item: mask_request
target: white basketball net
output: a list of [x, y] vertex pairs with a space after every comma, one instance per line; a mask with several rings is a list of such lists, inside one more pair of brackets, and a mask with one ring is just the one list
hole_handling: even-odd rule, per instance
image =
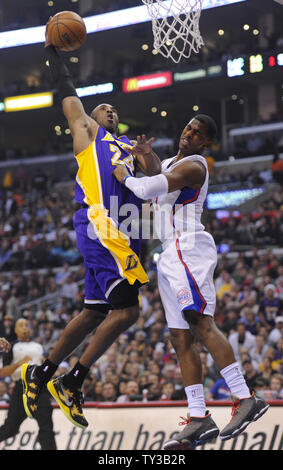
[[171, 58], [176, 64], [180, 61], [182, 57], [189, 58], [192, 52], [198, 53], [200, 49], [204, 44], [199, 28], [199, 22], [202, 6], [202, 0], [141, 0], [147, 7], [150, 16], [152, 20], [152, 27], [154, 39], [154, 49], [167, 58]]

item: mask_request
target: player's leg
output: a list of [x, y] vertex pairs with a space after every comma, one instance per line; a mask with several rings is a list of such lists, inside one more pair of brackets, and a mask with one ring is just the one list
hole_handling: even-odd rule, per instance
[[75, 425], [82, 428], [88, 427], [88, 423], [83, 414], [82, 407], [82, 395], [80, 389], [85, 378], [91, 366], [109, 347], [113, 342], [137, 320], [139, 315], [138, 296], [138, 287], [132, 286], [126, 280], [122, 280], [112, 291], [108, 298], [109, 301], [113, 307], [113, 309], [98, 327], [92, 336], [89, 344], [78, 362], [70, 372], [66, 375], [57, 379], [51, 380], [46, 386], [56, 401], [67, 418]]
[[192, 330], [199, 339], [205, 346], [211, 355], [225, 380], [232, 394], [236, 399], [233, 406], [232, 413], [232, 419], [220, 434], [221, 439], [226, 440], [236, 436], [244, 430], [248, 424], [262, 416], [267, 410], [269, 406], [264, 400], [255, 396], [254, 393], [251, 394], [244, 377], [236, 360], [230, 344], [226, 338], [217, 327], [212, 317], [205, 315], [200, 315], [199, 312], [188, 310], [183, 312], [189, 323]]
[[88, 335], [94, 331], [105, 318], [109, 310], [109, 306], [98, 305], [93, 308], [88, 307], [83, 309], [81, 313], [70, 322], [63, 331], [58, 341], [50, 353], [49, 358], [52, 363], [58, 365], [76, 349]]
[[23, 401], [27, 416], [33, 419], [37, 409], [40, 392], [43, 386], [49, 382], [56, 370], [59, 364], [75, 350], [82, 342], [104, 319], [108, 312], [110, 307], [96, 280], [93, 269], [86, 264], [85, 277], [85, 292], [84, 307], [80, 314], [69, 322], [63, 331], [58, 341], [48, 357], [41, 366], [35, 366], [27, 364], [23, 365], [21, 371], [24, 388], [23, 397]]
[[[182, 264], [174, 243], [173, 243], [163, 252], [158, 261], [158, 281], [159, 289], [165, 311], [166, 319], [170, 330], [171, 340], [177, 354], [179, 360], [188, 401], [189, 412], [191, 416], [204, 417], [206, 410], [204, 398], [204, 392], [202, 384], [202, 368], [199, 354], [196, 349], [194, 343], [194, 336], [190, 330], [190, 325], [184, 315], [183, 311], [187, 306], [192, 304], [197, 306], [201, 310], [205, 303], [203, 298], [196, 290], [191, 288], [190, 280], [184, 267], [183, 263], [185, 251], [182, 255]], [[191, 252], [188, 259], [192, 258]], [[195, 389], [191, 389], [192, 385]]]
[[236, 361], [232, 348], [226, 337], [224, 335], [217, 327], [212, 316], [207, 315], [188, 309], [183, 311], [184, 316], [188, 322], [193, 333], [205, 346], [212, 356], [219, 370], [223, 369], [227, 366]]
[[[179, 302], [183, 302], [187, 294], [184, 289], [177, 299], [175, 294], [174, 285], [174, 275], [178, 280], [181, 274], [176, 271], [177, 268], [167, 252], [158, 261], [158, 282], [159, 290], [165, 313], [166, 319], [170, 333], [170, 339], [177, 355], [188, 400], [188, 407], [190, 415], [189, 419], [184, 418], [185, 428], [173, 438], [165, 442], [164, 447], [165, 450], [173, 450], [190, 449], [194, 447], [214, 438], [218, 435], [219, 430], [209, 414], [206, 414], [205, 403], [202, 384], [202, 369], [199, 355], [195, 347], [194, 338], [189, 328], [189, 324], [184, 317], [180, 308]], [[168, 270], [165, 268], [168, 260]], [[167, 262], [163, 263], [162, 258]]]
[[105, 304], [95, 306], [97, 310], [93, 310], [89, 308], [84, 308], [80, 314], [76, 317], [67, 325], [54, 348], [49, 356], [41, 366], [35, 366], [27, 364], [23, 364], [21, 371], [23, 386], [23, 401], [25, 410], [28, 417], [33, 418], [37, 409], [38, 401], [42, 387], [47, 384], [55, 372], [59, 364], [77, 348], [89, 333], [90, 334], [104, 319], [109, 307], [105, 311]]
[[227, 339], [218, 329], [213, 319], [216, 301], [215, 288], [213, 282], [213, 275], [217, 260], [215, 246], [213, 241], [209, 234], [203, 233], [198, 236], [198, 243], [196, 243], [188, 250], [188, 243], [180, 243], [177, 247], [177, 252], [179, 260], [183, 267], [188, 282], [187, 289], [191, 292], [187, 295], [188, 300], [182, 309], [183, 316], [188, 322], [193, 333], [200, 339], [212, 356], [231, 392], [235, 396], [239, 399], [233, 409], [237, 410], [237, 414], [233, 412], [233, 418], [220, 434], [221, 439], [228, 439], [238, 434], [253, 420], [257, 419], [267, 410], [268, 406], [264, 401], [251, 395], [239, 366], [235, 359], [234, 353]]

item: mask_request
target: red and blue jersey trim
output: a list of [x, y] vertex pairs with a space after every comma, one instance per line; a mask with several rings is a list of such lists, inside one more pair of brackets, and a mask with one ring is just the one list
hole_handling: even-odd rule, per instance
[[[202, 314], [207, 304], [207, 303], [201, 293], [197, 283], [187, 265], [184, 261], [182, 255], [180, 247], [179, 239], [177, 237], [176, 242], [176, 247], [178, 256], [183, 266], [184, 266], [187, 277], [189, 283], [193, 298], [193, 304], [189, 304], [190, 310], [194, 310]], [[181, 309], [184, 310], [189, 307], [188, 306]]]
[[174, 219], [175, 211], [176, 213], [176, 208], [179, 209], [181, 204], [183, 206], [192, 203], [196, 201], [199, 195], [200, 191], [200, 189], [196, 190], [189, 188], [183, 188], [175, 202], [170, 215], [170, 220], [173, 227], [175, 227]]

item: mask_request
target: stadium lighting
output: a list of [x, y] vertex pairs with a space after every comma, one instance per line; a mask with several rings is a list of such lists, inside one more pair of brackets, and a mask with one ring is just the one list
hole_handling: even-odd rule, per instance
[[11, 97], [4, 98], [4, 103], [5, 111], [8, 112], [20, 111], [34, 109], [49, 107], [53, 105], [53, 92], [48, 92], [44, 93], [39, 93], [28, 95], [23, 95]]
[[[124, 27], [151, 21], [146, 5], [139, 6], [105, 13], [84, 18], [85, 23], [88, 34], [95, 33], [102, 31], [109, 30], [121, 27]], [[41, 43], [45, 42], [45, 25], [41, 26], [2, 32], [0, 34], [0, 49]], [[245, 2], [248, 0], [204, 0], [202, 10]], [[172, 0], [166, 0], [169, 4]]]
[[110, 93], [113, 91], [114, 87], [113, 83], [109, 82], [110, 83], [100, 84], [95, 85], [79, 88], [76, 89], [76, 90], [79, 97], [82, 97], [94, 95], [106, 93]]

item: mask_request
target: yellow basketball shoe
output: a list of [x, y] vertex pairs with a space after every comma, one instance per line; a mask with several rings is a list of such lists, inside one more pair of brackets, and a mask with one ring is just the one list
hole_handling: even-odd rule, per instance
[[85, 428], [89, 425], [83, 414], [82, 408], [83, 400], [83, 396], [80, 390], [75, 388], [65, 387], [63, 384], [63, 375], [57, 378], [52, 380], [47, 383], [47, 388], [53, 397], [60, 407], [62, 411], [68, 420], [73, 424], [81, 428]]
[[30, 365], [26, 363], [21, 366], [21, 377], [23, 385], [23, 402], [24, 408], [26, 413], [29, 418], [34, 418], [36, 412], [38, 408], [38, 401], [41, 389], [43, 385], [35, 373], [36, 365]]

